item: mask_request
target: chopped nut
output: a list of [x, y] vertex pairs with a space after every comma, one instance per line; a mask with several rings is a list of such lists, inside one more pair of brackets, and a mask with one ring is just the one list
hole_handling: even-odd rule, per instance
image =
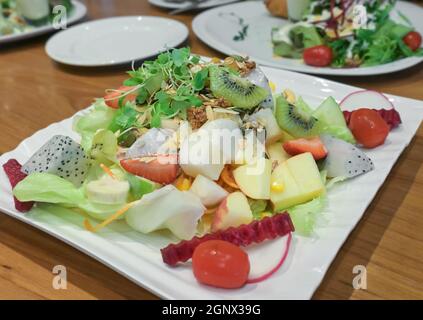
[[232, 106], [232, 104], [228, 101], [223, 98], [218, 98], [216, 99], [210, 99], [204, 102], [204, 105], [207, 106], [216, 107], [227, 108]]
[[245, 76], [252, 72], [256, 67], [256, 63], [254, 61], [246, 60], [243, 63], [243, 67], [241, 68], [240, 73], [243, 76]]
[[200, 107], [192, 107], [187, 110], [187, 118], [193, 130], [200, 128], [204, 123], [208, 121], [206, 109], [206, 106], [202, 106]]

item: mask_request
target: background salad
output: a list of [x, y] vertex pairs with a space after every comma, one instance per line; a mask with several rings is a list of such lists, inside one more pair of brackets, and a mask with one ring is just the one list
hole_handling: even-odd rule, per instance
[[329, 66], [339, 68], [380, 65], [407, 57], [423, 55], [421, 35], [415, 31], [409, 20], [401, 12], [397, 12], [402, 22], [396, 22], [390, 18], [395, 6], [396, 0], [373, 0], [365, 1], [343, 0], [312, 0], [301, 21], [297, 23], [276, 27], [272, 31], [272, 39], [275, 55], [288, 58], [303, 59], [305, 63], [313, 66], [324, 67]]

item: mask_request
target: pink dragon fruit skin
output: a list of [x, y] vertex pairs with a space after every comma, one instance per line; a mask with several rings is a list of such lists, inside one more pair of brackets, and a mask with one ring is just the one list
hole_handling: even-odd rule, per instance
[[325, 160], [323, 169], [326, 170], [329, 177], [340, 177], [351, 178], [368, 172], [374, 170], [374, 165], [371, 159], [362, 151], [350, 143], [341, 140], [328, 135], [321, 135], [321, 139], [328, 151], [328, 155]]
[[22, 167], [22, 172], [29, 174], [37, 172], [40, 173], [49, 173], [57, 175], [71, 182], [77, 187], [81, 186], [88, 172], [90, 161], [79, 144], [74, 141], [69, 137], [61, 135], [57, 135], [53, 137], [38, 150]]

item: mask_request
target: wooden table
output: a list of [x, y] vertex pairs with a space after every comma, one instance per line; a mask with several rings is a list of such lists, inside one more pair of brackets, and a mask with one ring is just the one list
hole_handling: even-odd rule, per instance
[[[319, 288], [314, 295], [314, 299], [423, 299], [423, 126], [399, 160], [372, 204], [337, 256]], [[36, 131], [52, 123], [70, 116], [90, 103], [93, 97], [102, 96], [104, 89], [117, 86], [125, 78], [124, 69], [91, 70], [65, 67], [56, 64], [45, 55], [44, 46], [47, 36], [33, 40], [0, 48], [0, 153], [13, 149], [22, 140]], [[103, 265], [56, 239], [20, 222], [1, 214], [0, 219], [0, 299], [155, 299], [153, 295]], [[390, 75], [358, 78], [335, 78], [337, 81], [408, 97], [423, 100], [423, 64], [413, 69]], [[90, 19], [119, 15], [151, 15], [166, 16], [167, 12], [150, 6], [146, 0], [86, 0]], [[67, 266], [68, 275], [68, 290], [54, 290], [52, 286], [52, 267], [59, 264]], [[355, 265], [365, 265], [367, 269], [368, 290], [354, 290], [352, 286], [352, 270]], [[198, 41], [191, 31], [189, 43], [195, 53], [211, 56], [223, 56]], [[194, 14], [185, 14], [174, 17], [189, 26]]]

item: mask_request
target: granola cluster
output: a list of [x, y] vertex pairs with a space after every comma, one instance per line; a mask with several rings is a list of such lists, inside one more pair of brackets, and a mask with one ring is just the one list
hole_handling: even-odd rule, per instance
[[192, 107], [187, 110], [187, 118], [193, 130], [199, 129], [208, 120], [206, 110], [206, 106], [202, 105], [204, 106], [196, 107]]

